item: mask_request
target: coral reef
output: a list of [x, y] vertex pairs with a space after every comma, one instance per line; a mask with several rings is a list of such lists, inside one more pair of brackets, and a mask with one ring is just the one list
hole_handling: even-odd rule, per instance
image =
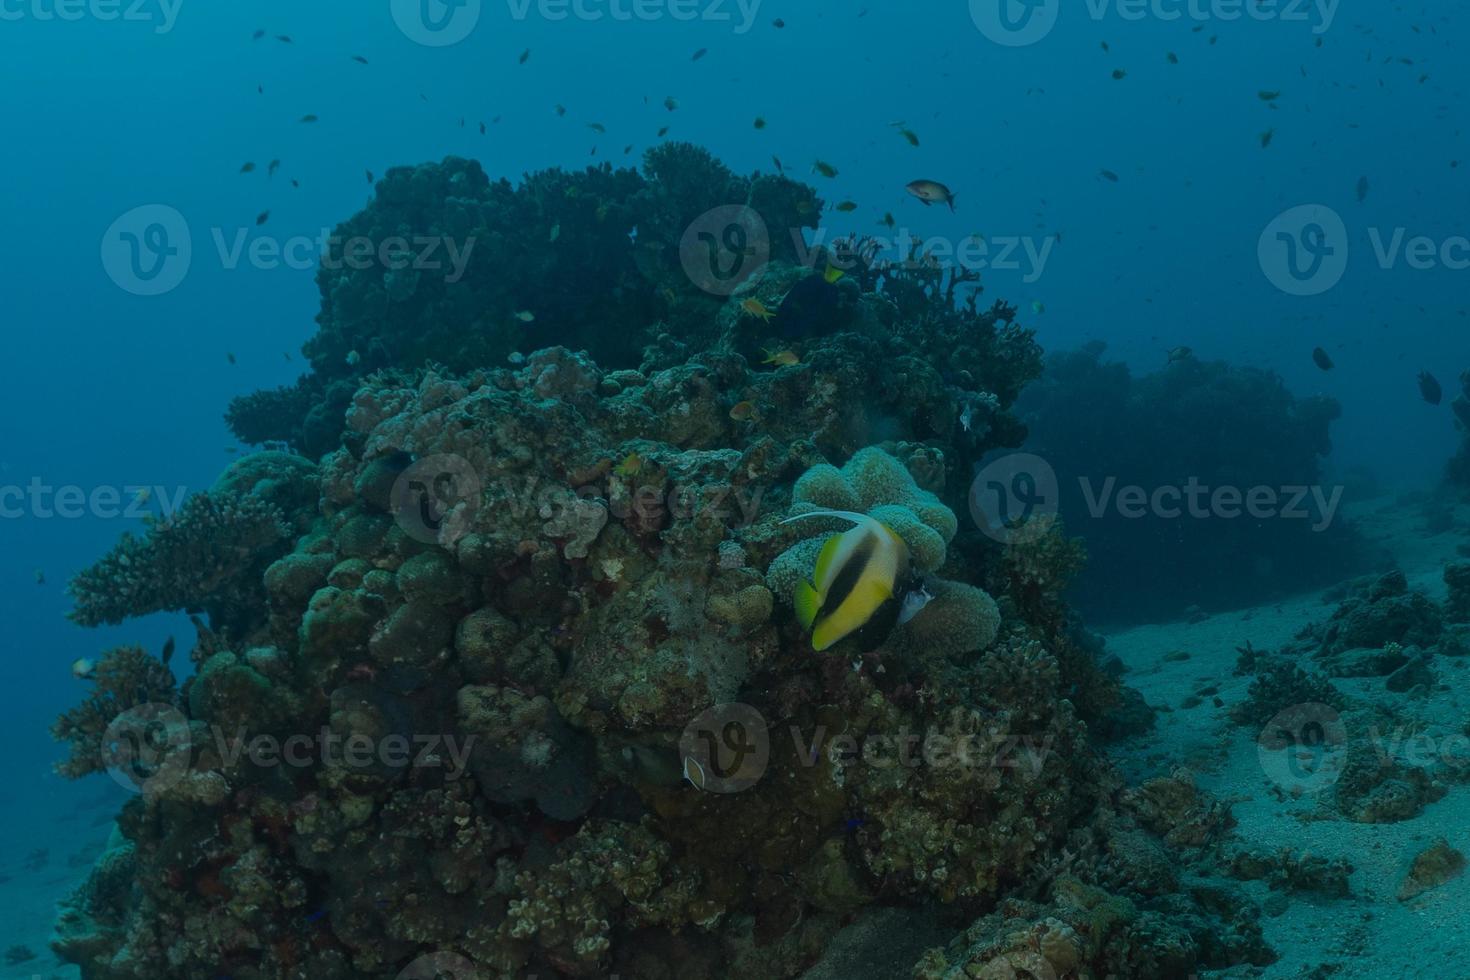
[[[755, 212], [768, 230], [770, 259], [795, 260], [794, 240], [786, 231], [814, 227], [822, 205], [811, 189], [781, 176], [738, 177], [701, 147], [667, 142], [647, 152], [642, 173], [605, 164], [575, 173], [555, 169], [527, 175], [518, 186], [490, 179], [476, 162], [459, 158], [390, 170], [376, 183], [376, 196], [367, 208], [335, 229], [317, 279], [321, 300], [319, 331], [304, 347], [313, 369], [293, 386], [244, 396], [231, 405], [226, 419], [242, 442], [286, 442], [314, 458], [336, 448], [344, 431], [343, 416], [359, 383], [376, 370], [434, 363], [454, 372], [504, 363], [507, 355], [548, 346], [547, 338], [590, 352], [603, 366], [638, 367], [647, 347], [707, 339], [721, 300], [700, 291], [681, 270], [679, 245], [682, 232], [705, 212], [737, 202]], [[386, 248], [402, 254], [385, 275], [381, 263], [361, 261], [363, 253], [380, 257]]]
[[117, 718], [142, 705], [173, 704], [176, 700], [176, 679], [168, 667], [139, 647], [123, 647], [105, 653], [96, 664], [91, 681], [93, 688], [88, 698], [81, 704], [62, 715], [52, 727], [53, 738], [70, 744], [70, 757], [58, 766], [60, 774], [73, 778], [105, 770], [108, 766], [106, 741], [109, 730]]
[[[241, 460], [169, 525], [130, 540], [76, 582], [79, 622], [102, 623], [170, 608], [195, 612], [194, 672], [179, 689], [137, 650], [103, 660], [96, 696], [57, 726], [73, 746], [72, 776], [99, 768], [98, 724], [142, 701], [170, 710], [184, 726], [179, 765], [159, 772], [119, 815], [117, 839], [63, 913], [56, 950], [92, 980], [225, 975], [252, 980], [413, 976], [459, 956], [498, 976], [663, 978], [791, 978], [857, 941], [853, 924], [924, 908], [958, 940], [922, 955], [917, 975], [933, 976], [1024, 945], [1071, 972], [1158, 977], [1269, 960], [1248, 901], [1186, 875], [1229, 830], [1229, 811], [1180, 773], [1129, 790], [1094, 738], [1148, 721], [1061, 599], [1081, 555], [1053, 521], [1004, 546], [961, 524], [973, 463], [1025, 435], [1010, 406], [1041, 366], [1035, 342], [1004, 303], [980, 312], [974, 276], [917, 263], [883, 263], [860, 241], [829, 250], [847, 268], [831, 308], [773, 364], [749, 350], [775, 341], [746, 305], [800, 280], [788, 242], [731, 297], [694, 290], [669, 262], [688, 223], [717, 203], [754, 207], [772, 228], [804, 228], [821, 209], [812, 190], [779, 177], [737, 178], [702, 150], [670, 144], [633, 171], [547, 172], [514, 189], [464, 160], [389, 172], [369, 209], [342, 227], [347, 236], [436, 230], [481, 242], [459, 283], [325, 268], [312, 374], [294, 390], [235, 403], [235, 422], [318, 458], [263, 453]], [[833, 505], [872, 513], [906, 539], [934, 598], [875, 650], [815, 652], [788, 605], [792, 586], [836, 525], [782, 518]]]
[[[1080, 350], [1049, 355], [1044, 379], [1027, 389], [1018, 409], [1030, 432], [1028, 449], [1050, 462], [1059, 479], [1061, 513], [1071, 531], [1085, 539], [1090, 559], [1072, 598], [1085, 613], [1119, 619], [1175, 617], [1194, 604], [1227, 609], [1325, 584], [1368, 567], [1377, 558], [1362, 544], [1331, 499], [1341, 488], [1324, 485], [1321, 461], [1331, 448], [1330, 427], [1341, 413], [1337, 403], [1323, 397], [1296, 399], [1274, 373], [1185, 357], [1156, 372], [1137, 377], [1123, 364], [1105, 360], [1105, 346], [1097, 342]], [[1272, 494], [1269, 518], [1246, 515], [1252, 493]], [[1130, 516], [1140, 503], [1123, 495], [1139, 488], [1148, 520]], [[1315, 501], [1309, 489], [1317, 487], [1323, 498]]]
[[75, 604], [72, 620], [86, 626], [121, 623], [125, 618], [163, 611], [207, 612], [217, 625], [245, 627], [259, 613], [264, 597], [259, 578], [265, 566], [290, 548], [292, 536], [308, 523], [315, 504], [315, 468], [302, 458], [282, 453], [261, 453], [245, 458], [226, 471], [211, 490], [190, 497], [177, 514], [162, 520], [151, 520], [145, 537], [127, 536], [100, 562], [78, 575], [70, 585]]

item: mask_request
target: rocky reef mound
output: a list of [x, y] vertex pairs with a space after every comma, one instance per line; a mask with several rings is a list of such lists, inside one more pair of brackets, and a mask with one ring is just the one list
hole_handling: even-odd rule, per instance
[[[656, 301], [636, 254], [672, 250], [705, 206], [758, 207], [772, 226], [802, 228], [815, 194], [783, 178], [734, 178], [703, 151], [671, 146], [651, 156], [647, 173], [538, 174], [515, 190], [462, 161], [392, 172], [356, 225], [374, 236], [457, 221], [494, 241], [486, 268], [394, 303], [382, 274], [327, 278], [312, 373], [297, 389], [236, 404], [236, 427], [319, 454], [261, 453], [241, 461], [173, 520], [121, 545], [74, 583], [79, 623], [175, 609], [194, 615], [193, 672], [179, 684], [167, 661], [132, 647], [102, 657], [92, 697], [56, 725], [73, 750], [68, 775], [106, 770], [135, 790], [108, 851], [63, 913], [56, 949], [93, 980], [217, 976], [256, 980], [465, 976], [765, 978], [854, 974], [841, 963], [903, 961], [914, 977], [974, 976], [1023, 966], [1037, 976], [1178, 976], [1197, 968], [1269, 962], [1252, 907], [1228, 886], [1194, 880], [1198, 860], [1229, 831], [1229, 813], [1179, 774], [1130, 789], [1106, 762], [1100, 738], [1149, 724], [1148, 711], [1108, 668], [1059, 598], [1081, 555], [1051, 519], [1001, 545], [962, 522], [973, 461], [1024, 436], [1010, 406], [1040, 370], [1039, 350], [1010, 307], [956, 296], [967, 277], [917, 262], [882, 263], [860, 242], [836, 243], [810, 268], [778, 254], [724, 296], [670, 282]], [[879, 517], [905, 540], [933, 598], [872, 651], [844, 641], [819, 655], [792, 613], [790, 589], [837, 527], [785, 517], [839, 506]], [[817, 276], [836, 291], [812, 286], [801, 329], [776, 328], [781, 297]], [[516, 336], [506, 317], [533, 308], [557, 344]], [[899, 942], [882, 924], [915, 923]], [[577, 240], [576, 264], [551, 254]]]
[[1331, 450], [1330, 428], [1342, 410], [1326, 397], [1297, 398], [1273, 372], [1200, 360], [1181, 348], [1161, 370], [1137, 377], [1124, 363], [1106, 361], [1104, 345], [1096, 343], [1082, 349], [1049, 355], [1043, 380], [1028, 389], [1019, 409], [1030, 431], [1029, 448], [1057, 471], [1061, 515], [1086, 544], [1091, 559], [1073, 598], [1087, 614], [1131, 621], [1176, 617], [1192, 606], [1224, 610], [1310, 590], [1374, 568], [1382, 558], [1364, 544], [1342, 514], [1343, 487], [1324, 478], [1323, 460]]

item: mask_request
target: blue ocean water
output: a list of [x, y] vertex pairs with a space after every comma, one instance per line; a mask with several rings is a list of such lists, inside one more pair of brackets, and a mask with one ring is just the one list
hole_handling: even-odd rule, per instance
[[[7, 836], [0, 867], [11, 875], [33, 849], [51, 847], [53, 868], [108, 828], [55, 819], [98, 795], [100, 784], [69, 785], [48, 771], [64, 755], [45, 728], [79, 697], [71, 662], [125, 642], [159, 649], [168, 636], [192, 637], [186, 618], [168, 615], [90, 630], [68, 623], [67, 581], [141, 521], [118, 513], [146, 486], [152, 508], [175, 494], [207, 488], [239, 451], [221, 416], [230, 398], [295, 380], [319, 301], [314, 278], [319, 236], [369, 201], [372, 179], [392, 167], [456, 155], [478, 159], [493, 178], [606, 161], [634, 166], [659, 133], [707, 146], [739, 173], [783, 167], [857, 210], [823, 217], [831, 235], [880, 232], [885, 212], [916, 235], [990, 243], [985, 296], [1015, 302], [1047, 351], [1098, 341], [1141, 374], [1163, 367], [1172, 348], [1277, 372], [1297, 395], [1327, 394], [1342, 403], [1329, 469], [1367, 468], [1393, 487], [1431, 488], [1459, 441], [1449, 410], [1422, 401], [1414, 378], [1428, 370], [1452, 393], [1469, 362], [1466, 249], [1466, 50], [1469, 11], [1462, 2], [1277, 4], [1277, 15], [1235, 16], [1237, 4], [1063, 0], [1044, 36], [1023, 45], [987, 29], [986, 3], [917, 4], [885, 0], [649, 0], [510, 0], [468, 5], [341, 2], [0, 1], [4, 214], [0, 267], [5, 383], [0, 390], [0, 484], [7, 492], [0, 536], [7, 656], [0, 658]], [[1282, 289], [1261, 262], [1260, 237], [1277, 216], [1300, 205], [1324, 205], [1344, 221], [1349, 264], [1339, 283], [1313, 297]], [[160, 295], [137, 295], [109, 273], [105, 239], [116, 220], [149, 205], [173, 209], [185, 222], [193, 250], [179, 284]], [[1397, 233], [1428, 238], [1437, 257], [1418, 263], [1374, 254]], [[956, 192], [956, 210], [924, 206], [903, 189], [919, 177], [942, 181]], [[425, 25], [424, 14], [474, 20], [457, 44]], [[57, 512], [60, 488], [78, 488], [89, 500], [73, 517]], [[250, 248], [285, 249], [298, 259], [250, 258]], [[838, 169], [833, 179], [810, 172], [819, 159]], [[1313, 363], [1316, 347], [1331, 354], [1332, 372]]]

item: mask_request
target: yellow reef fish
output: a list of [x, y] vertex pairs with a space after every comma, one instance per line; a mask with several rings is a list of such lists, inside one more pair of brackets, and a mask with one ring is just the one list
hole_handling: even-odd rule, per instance
[[829, 179], [837, 177], [839, 172], [834, 166], [821, 160], [817, 160], [813, 166], [813, 172], [817, 173], [824, 177]]
[[914, 581], [909, 550], [902, 538], [888, 526], [868, 515], [843, 511], [818, 511], [787, 519], [783, 524], [813, 518], [841, 518], [854, 523], [852, 528], [827, 540], [818, 557], [811, 582], [798, 583], [793, 600], [800, 624], [812, 632], [812, 646], [815, 651], [825, 651], [844, 638], [854, 635], [866, 650], [876, 648], [908, 612], [910, 593], [923, 594]]
[[795, 351], [789, 350], [784, 350], [779, 352], [765, 351], [768, 355], [762, 363], [774, 365], [778, 367], [791, 366], [800, 363], [800, 357]]
[[741, 303], [741, 309], [747, 315], [758, 318], [766, 322], [770, 322], [776, 314], [767, 307], [758, 299], [753, 297], [745, 300]]
[[758, 421], [760, 415], [753, 401], [746, 400], [735, 404], [729, 412], [729, 417], [735, 421]]

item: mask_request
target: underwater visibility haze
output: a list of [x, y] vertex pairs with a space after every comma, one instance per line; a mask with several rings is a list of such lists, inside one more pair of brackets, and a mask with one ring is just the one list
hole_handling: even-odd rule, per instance
[[0, 979], [375, 980], [582, 978], [771, 980], [1470, 977], [1470, 322], [1467, 188], [1470, 4], [1325, 0], [391, 0], [202, 4], [189, 0], [0, 0], [5, 385], [0, 388], [0, 558], [6, 625]]

